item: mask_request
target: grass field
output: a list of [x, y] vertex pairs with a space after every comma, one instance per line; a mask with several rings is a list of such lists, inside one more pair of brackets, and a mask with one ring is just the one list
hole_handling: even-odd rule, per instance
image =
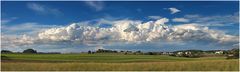
[[144, 71], [148, 70], [155, 71], [177, 71], [181, 70], [188, 71], [204, 71], [208, 70], [215, 71], [237, 71], [239, 67], [239, 60], [237, 59], [227, 60], [223, 57], [213, 57], [193, 58], [173, 57], [169, 56], [159, 55], [131, 55], [111, 54], [2, 54], [2, 56], [6, 56], [10, 60], [2, 60], [1, 63], [1, 70], [4, 71], [8, 71], [15, 70], [19, 71], [23, 70], [27, 70], [34, 71], [32, 70], [57, 71], [55, 70], [66, 71], [84, 70], [93, 71], [107, 71], [111, 70], [124, 71]]

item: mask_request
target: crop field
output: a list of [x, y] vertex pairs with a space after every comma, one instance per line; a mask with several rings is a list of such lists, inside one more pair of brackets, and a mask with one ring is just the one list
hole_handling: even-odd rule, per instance
[[34, 70], [41, 71], [114, 71], [150, 71], [183, 71], [234, 71], [238, 71], [239, 69], [239, 60], [237, 59], [232, 59], [228, 60], [223, 57], [212, 57], [192, 58], [176, 57], [161, 55], [133, 55], [113, 54], [108, 53], [106, 54], [1, 54], [2, 59], [1, 62], [1, 70], [4, 71], [36, 71]]

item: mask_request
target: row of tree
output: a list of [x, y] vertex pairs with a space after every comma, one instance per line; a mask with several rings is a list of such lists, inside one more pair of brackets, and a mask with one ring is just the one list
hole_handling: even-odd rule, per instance
[[[179, 57], [183, 57], [194, 58], [203, 57], [211, 55], [216, 56], [227, 56], [227, 59], [232, 59], [239, 58], [239, 49], [237, 48], [233, 48], [235, 49], [227, 50], [211, 50], [207, 51], [197, 50], [185, 50], [170, 52], [148, 52], [134, 51], [136, 52], [128, 51], [123, 51], [117, 52], [119, 51], [109, 50], [99, 49], [95, 52], [88, 51], [89, 54], [98, 53], [121, 53], [127, 55], [127, 54], [136, 55], [166, 55]], [[218, 54], [216, 53], [221, 52]]]
[[[23, 53], [37, 53], [37, 51], [33, 49], [27, 49], [22, 52]], [[1, 53], [14, 53], [12, 51], [6, 50], [1, 50]]]
[[[210, 51], [194, 50], [186, 50], [171, 52], [148, 52], [134, 51], [136, 52], [128, 51], [120, 51], [120, 52], [113, 50], [109, 50], [99, 49], [95, 52], [92, 51], [88, 51], [88, 54], [101, 53], [119, 53], [127, 55], [127, 54], [138, 55], [167, 55], [179, 57], [186, 57], [193, 58], [202, 57], [206, 54], [211, 54], [215, 52], [216, 51]], [[234, 59], [239, 58], [239, 50], [238, 48], [234, 48], [234, 49], [222, 51], [224, 53], [220, 54], [223, 55], [227, 56], [227, 59]], [[38, 53], [36, 50], [32, 49], [27, 49], [22, 52], [23, 53], [32, 53], [30, 54]], [[12, 51], [6, 50], [2, 50], [1, 53], [13, 53]], [[39, 52], [40, 53], [42, 54], [42, 52]]]

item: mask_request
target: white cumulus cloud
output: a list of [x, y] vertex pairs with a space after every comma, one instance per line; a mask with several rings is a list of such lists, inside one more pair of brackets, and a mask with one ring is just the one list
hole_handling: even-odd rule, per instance
[[39, 38], [44, 40], [61, 41], [76, 41], [82, 43], [90, 43], [96, 41], [113, 41], [111, 42], [117, 41], [138, 42], [146, 42], [153, 41], [166, 40], [168, 41], [181, 40], [185, 41], [190, 40], [210, 40], [223, 43], [224, 42], [236, 42], [235, 38], [239, 38], [237, 36], [227, 35], [220, 31], [212, 30], [208, 29], [208, 27], [201, 26], [197, 24], [186, 24], [174, 26], [170, 28], [165, 23], [169, 21], [167, 18], [163, 18], [156, 21], [151, 21], [147, 22], [128, 20], [124, 20], [114, 21], [114, 23], [112, 27], [108, 28], [103, 28], [87, 26], [82, 26], [77, 23], [72, 24], [66, 27], [48, 29], [38, 34]]
[[67, 26], [52, 28], [43, 30], [40, 32], [38, 32], [38, 36], [36, 37], [24, 35], [22, 37], [14, 38], [9, 38], [6, 36], [2, 37], [2, 39], [7, 45], [7, 43], [13, 45], [34, 44], [62, 44], [60, 43], [67, 44], [79, 44], [92, 45], [96, 44], [97, 45], [115, 43], [120, 42], [133, 43], [137, 43], [137, 44], [145, 42], [162, 42], [187, 41], [185, 42], [192, 41], [204, 41], [216, 43], [222, 44], [220, 43], [238, 43], [238, 41], [239, 37], [237, 36], [225, 34], [224, 32], [217, 30], [212, 30], [205, 26], [201, 26], [198, 24], [187, 24], [177, 25], [170, 27], [166, 24], [166, 23], [170, 20], [166, 18], [162, 18], [155, 21], [151, 21], [145, 22], [138, 20], [122, 20], [112, 21], [112, 26], [107, 28], [103, 28], [95, 26], [80, 25], [83, 23], [74, 23]]
[[101, 11], [104, 7], [104, 3], [100, 1], [86, 1], [85, 3], [89, 6], [93, 8], [97, 11]]
[[191, 20], [184, 18], [175, 18], [171, 20], [174, 22], [189, 22]]
[[159, 16], [148, 16], [149, 19], [157, 19], [155, 20], [160, 19], [163, 17]]
[[171, 14], [174, 14], [180, 12], [180, 10], [176, 8], [172, 7], [171, 8], [167, 8], [171, 11]]

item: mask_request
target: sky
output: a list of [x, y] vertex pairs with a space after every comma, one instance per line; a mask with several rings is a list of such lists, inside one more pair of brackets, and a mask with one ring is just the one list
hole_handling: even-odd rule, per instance
[[1, 1], [1, 49], [11, 50], [17, 52], [28, 48], [32, 48], [38, 51], [43, 52], [82, 52], [90, 50], [94, 51], [98, 49], [125, 50], [138, 51], [136, 50], [147, 51], [171, 51], [191, 49], [206, 50], [225, 50], [239, 47], [239, 1], [183, 1], [179, 2], [175, 1], [112, 1]]

